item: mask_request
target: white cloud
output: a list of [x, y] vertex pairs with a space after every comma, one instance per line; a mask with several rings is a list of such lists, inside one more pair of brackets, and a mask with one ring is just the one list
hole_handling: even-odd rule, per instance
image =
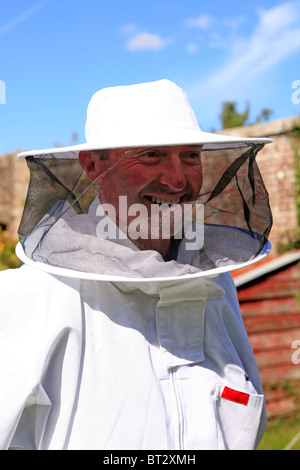
[[187, 18], [185, 22], [185, 26], [193, 28], [205, 29], [209, 29], [210, 28], [214, 25], [216, 21], [215, 18], [210, 15], [206, 14], [204, 14], [197, 17], [193, 17]]
[[210, 77], [203, 83], [201, 83], [201, 89], [212, 90], [222, 89], [224, 94], [233, 87], [244, 84], [247, 79], [251, 79], [276, 65], [300, 48], [300, 1], [294, 1], [281, 4], [269, 10], [259, 10], [258, 15], [258, 24], [249, 38], [239, 38], [235, 37], [228, 62], [219, 72]]
[[192, 42], [188, 43], [186, 48], [188, 53], [192, 54], [197, 52], [198, 48], [198, 45], [196, 43]]
[[296, 51], [300, 48], [300, 26], [299, 28], [289, 29], [280, 33], [280, 37], [273, 37], [271, 43], [265, 38], [260, 38], [263, 40], [257, 40], [253, 41], [252, 46], [253, 52], [252, 69], [249, 73], [249, 77], [253, 77], [277, 64]]
[[163, 49], [168, 45], [168, 41], [164, 39], [158, 34], [154, 34], [147, 32], [140, 32], [129, 39], [125, 47], [130, 51], [139, 51], [148, 50], [157, 51]]
[[136, 24], [132, 23], [129, 23], [125, 25], [120, 29], [121, 34], [127, 35], [136, 34], [139, 29]]
[[264, 34], [264, 32], [269, 35], [273, 35], [279, 33], [286, 27], [288, 27], [299, 18], [299, 2], [287, 2], [289, 3], [284, 3], [275, 7], [270, 10], [260, 9], [258, 11], [260, 22], [258, 29], [259, 34]]
[[245, 20], [244, 16], [223, 17], [219, 19], [207, 14], [203, 14], [203, 15], [196, 17], [185, 19], [184, 26], [191, 28], [205, 30], [206, 36], [204, 36], [207, 40], [207, 44], [210, 48], [227, 49], [232, 47], [233, 38], [236, 36], [237, 31], [240, 26]]
[[208, 46], [211, 48], [226, 49], [228, 49], [228, 38], [224, 39], [223, 35], [218, 32], [212, 31], [208, 37], [209, 38], [208, 42]]
[[224, 25], [225, 25], [232, 31], [236, 31], [240, 26], [242, 24], [245, 22], [245, 17], [241, 15], [238, 16], [227, 18], [224, 19]]

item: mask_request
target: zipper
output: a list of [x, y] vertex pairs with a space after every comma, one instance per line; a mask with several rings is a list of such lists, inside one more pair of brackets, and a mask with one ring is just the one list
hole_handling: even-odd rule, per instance
[[181, 404], [180, 400], [178, 387], [175, 373], [175, 369], [174, 367], [170, 369], [171, 380], [173, 395], [177, 420], [174, 433], [175, 437], [175, 443], [177, 449], [178, 447], [178, 450], [183, 450], [183, 416]]

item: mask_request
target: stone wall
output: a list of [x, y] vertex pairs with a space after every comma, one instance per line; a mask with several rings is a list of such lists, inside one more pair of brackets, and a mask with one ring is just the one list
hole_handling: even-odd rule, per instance
[[266, 144], [262, 151], [258, 153], [257, 161], [266, 186], [269, 192], [270, 202], [274, 220], [273, 227], [270, 237], [273, 249], [271, 253], [276, 254], [278, 244], [286, 241], [286, 231], [297, 228], [297, 221], [295, 181], [295, 160], [294, 141], [291, 133], [296, 122], [300, 123], [295, 118], [279, 119], [272, 122], [224, 130], [223, 134], [250, 137], [269, 137], [273, 139], [273, 144]]
[[14, 152], [9, 154], [0, 155], [0, 173], [1, 177], [0, 184], [0, 227], [5, 228], [12, 237], [17, 238], [17, 230], [19, 225], [26, 196], [29, 179], [29, 172], [25, 161], [16, 158], [19, 152]]

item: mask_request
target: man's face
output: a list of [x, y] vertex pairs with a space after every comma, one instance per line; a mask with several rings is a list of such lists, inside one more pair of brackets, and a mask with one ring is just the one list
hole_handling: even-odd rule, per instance
[[[95, 152], [83, 152], [79, 157], [82, 165], [86, 170], [92, 180], [101, 175], [95, 183], [99, 188], [100, 202], [111, 204], [115, 207], [117, 225], [125, 225], [119, 210], [119, 196], [126, 196], [128, 208], [134, 204], [141, 204], [146, 207], [150, 216], [152, 205], [164, 204], [175, 207], [178, 203], [181, 207], [187, 203], [195, 202], [199, 194], [202, 185], [201, 146], [190, 146], [181, 145], [157, 147], [109, 150], [102, 153], [102, 158]], [[87, 165], [83, 155], [88, 153], [89, 165]], [[132, 218], [128, 217], [126, 223], [130, 224]]]
[[[202, 183], [202, 172], [200, 156], [201, 146], [169, 146], [163, 147], [109, 150], [106, 158], [103, 162], [107, 171], [99, 181], [101, 188], [101, 202], [108, 202], [117, 207], [119, 195], [127, 196], [128, 204], [140, 203], [148, 207], [153, 203], [161, 203], [174, 204], [197, 200]], [[108, 168], [115, 164], [114, 168]]]

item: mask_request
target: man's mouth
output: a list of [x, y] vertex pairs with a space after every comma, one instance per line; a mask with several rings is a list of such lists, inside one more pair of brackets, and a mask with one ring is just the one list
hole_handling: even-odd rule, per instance
[[181, 203], [183, 196], [175, 199], [171, 199], [153, 196], [147, 196], [146, 194], [145, 198], [152, 203], [157, 204], [165, 204], [170, 206]]

